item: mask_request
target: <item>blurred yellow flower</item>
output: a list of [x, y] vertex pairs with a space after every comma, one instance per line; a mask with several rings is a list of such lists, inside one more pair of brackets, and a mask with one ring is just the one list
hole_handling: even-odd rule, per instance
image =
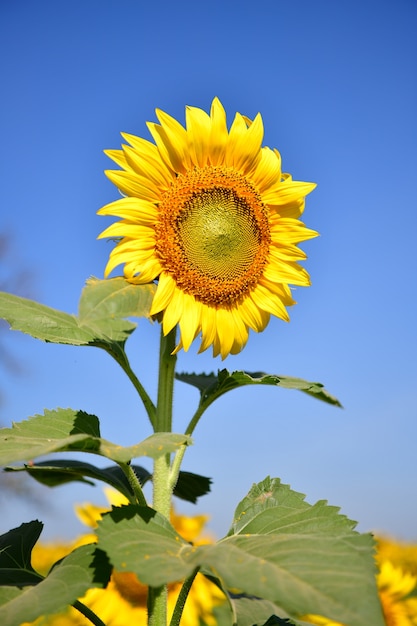
[[125, 197], [109, 204], [98, 211], [99, 215], [110, 215], [122, 218], [99, 235], [120, 240], [112, 251], [105, 272], [107, 276], [117, 265], [124, 264], [124, 276], [131, 282], [142, 284], [158, 279], [158, 286], [151, 309], [151, 315], [163, 314], [163, 331], [165, 335], [179, 323], [181, 338], [178, 347], [187, 350], [201, 331], [201, 352], [212, 346], [214, 356], [240, 353], [248, 340], [249, 329], [263, 332], [272, 314], [288, 322], [287, 306], [294, 304], [289, 285], [309, 286], [309, 275], [299, 264], [306, 256], [296, 245], [315, 236], [316, 232], [306, 228], [299, 218], [304, 209], [304, 197], [314, 189], [315, 184], [295, 181], [281, 170], [281, 158], [279, 152], [263, 146], [263, 122], [259, 113], [253, 121], [238, 113], [228, 131], [225, 111], [219, 100], [214, 98], [209, 115], [199, 108], [186, 107], [186, 127], [164, 112], [157, 109], [158, 123], [147, 123], [155, 143], [132, 135], [121, 134], [129, 145], [122, 145], [122, 150], [110, 150], [106, 153], [122, 169], [106, 171], [107, 175]]

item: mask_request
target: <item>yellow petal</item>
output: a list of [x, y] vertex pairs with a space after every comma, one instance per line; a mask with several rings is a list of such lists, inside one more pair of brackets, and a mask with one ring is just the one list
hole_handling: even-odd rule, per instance
[[239, 305], [239, 312], [243, 320], [247, 326], [257, 332], [260, 332], [264, 330], [269, 321], [269, 314], [262, 310], [248, 297]]
[[183, 311], [183, 299], [184, 293], [180, 289], [176, 288], [173, 292], [171, 300], [164, 311], [163, 318], [163, 330], [165, 336], [177, 325], [181, 318]]
[[217, 324], [217, 335], [220, 346], [220, 352], [222, 359], [226, 358], [230, 352], [235, 340], [235, 328], [231, 311], [227, 309], [220, 308], [216, 310]]
[[130, 170], [131, 169], [129, 165], [126, 160], [125, 156], [122, 150], [104, 150], [104, 153], [110, 158], [119, 166], [126, 170]]
[[157, 160], [151, 159], [145, 155], [140, 154], [137, 150], [126, 145], [123, 145], [123, 149], [125, 154], [126, 160], [130, 168], [145, 178], [149, 179], [158, 187], [167, 188], [172, 181], [172, 177], [166, 167], [161, 167], [161, 159]]
[[99, 238], [107, 238], [111, 237], [115, 238], [122, 237], [128, 237], [137, 240], [145, 239], [150, 239], [155, 246], [155, 233], [154, 228], [139, 224], [133, 224], [130, 222], [123, 220], [114, 223], [104, 230], [99, 236]]
[[210, 114], [211, 118], [210, 151], [210, 163], [213, 165], [221, 165], [224, 163], [225, 155], [225, 150], [228, 140], [228, 132], [225, 111], [219, 99], [215, 97], [211, 106], [211, 110]]
[[265, 192], [262, 196], [264, 203], [279, 206], [304, 197], [313, 191], [317, 184], [298, 181], [291, 181], [293, 180], [280, 183], [277, 187], [272, 190], [271, 189]]
[[254, 166], [261, 157], [261, 147], [263, 136], [263, 123], [260, 114], [258, 114], [248, 129], [245, 122], [241, 114], [237, 113], [230, 130], [226, 154], [226, 165], [230, 165], [234, 167], [238, 170], [247, 173]]
[[201, 344], [199, 351], [199, 353], [204, 351], [214, 343], [216, 335], [216, 309], [213, 307], [203, 306], [201, 316], [201, 331], [202, 335]]
[[263, 273], [265, 277], [273, 282], [284, 283], [303, 286], [310, 286], [310, 281], [309, 276], [305, 269], [295, 263], [287, 262], [277, 262], [271, 255], [270, 262], [266, 267]]
[[154, 203], [134, 197], [125, 197], [108, 204], [104, 206], [97, 211], [97, 215], [111, 215], [130, 220], [135, 222], [148, 224], [155, 223], [158, 215], [158, 212]]
[[188, 294], [184, 294], [183, 299], [183, 311], [179, 323], [181, 335], [181, 338], [184, 350], [187, 351], [198, 333], [200, 328], [201, 304], [195, 300], [194, 296]]
[[150, 313], [151, 316], [156, 314], [166, 309], [172, 298], [173, 297], [176, 286], [175, 280], [166, 272], [162, 272], [159, 277], [158, 286], [155, 294], [153, 300]]
[[199, 167], [203, 167], [207, 164], [209, 152], [211, 125], [210, 117], [200, 108], [186, 106], [186, 122], [189, 146], [193, 162], [193, 163]]
[[160, 199], [160, 192], [156, 186], [149, 180], [135, 173], [115, 170], [106, 170], [105, 173], [108, 178], [112, 181], [121, 192], [129, 196], [135, 196], [139, 198], [153, 202], [158, 202]]
[[271, 185], [275, 184], [281, 180], [281, 164], [274, 151], [266, 147], [261, 149], [261, 157], [254, 170], [248, 175], [255, 185], [260, 193], [268, 190]]
[[287, 311], [281, 300], [269, 291], [267, 288], [260, 284], [259, 283], [251, 293], [251, 297], [257, 306], [263, 310], [268, 312], [285, 321], [289, 321], [289, 316]]

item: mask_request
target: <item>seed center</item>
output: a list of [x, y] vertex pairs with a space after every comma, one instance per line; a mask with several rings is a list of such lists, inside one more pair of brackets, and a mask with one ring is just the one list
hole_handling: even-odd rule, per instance
[[166, 193], [160, 205], [159, 219], [156, 228], [157, 240], [156, 251], [165, 270], [172, 275], [180, 289], [206, 304], [214, 306], [234, 303], [242, 299], [257, 284], [267, 261], [270, 239], [267, 210], [254, 186], [241, 174], [230, 168], [216, 167], [206, 167], [192, 170], [180, 176]]
[[215, 187], [210, 190], [205, 190], [193, 196], [185, 204], [177, 220], [177, 232], [189, 265], [209, 278], [220, 280], [234, 280], [242, 275], [252, 264], [259, 246], [260, 233], [250, 208], [244, 199], [239, 198], [234, 190]]

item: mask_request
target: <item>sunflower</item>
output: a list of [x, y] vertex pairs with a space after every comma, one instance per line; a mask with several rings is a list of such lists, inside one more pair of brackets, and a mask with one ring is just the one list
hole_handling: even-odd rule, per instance
[[289, 285], [306, 286], [310, 284], [308, 272], [297, 262], [307, 257], [296, 245], [316, 236], [316, 232], [306, 228], [299, 218], [304, 209], [306, 195], [314, 189], [315, 184], [295, 181], [281, 170], [281, 158], [278, 151], [262, 146], [263, 124], [260, 113], [252, 121], [238, 113], [228, 131], [225, 110], [216, 97], [212, 102], [210, 115], [197, 107], [186, 107], [186, 127], [164, 112], [156, 110], [159, 123], [147, 123], [154, 142], [131, 135], [121, 133], [127, 144], [120, 149], [105, 152], [122, 169], [106, 171], [106, 175], [118, 188], [124, 197], [101, 208], [98, 214], [115, 216], [121, 219], [107, 228], [99, 237], [118, 238], [118, 243], [111, 253], [105, 271], [106, 277], [117, 265], [124, 264], [124, 275], [130, 282], [142, 284], [157, 280], [158, 284], [151, 310], [152, 317], [162, 314], [163, 331], [166, 336], [178, 323], [181, 337], [177, 348], [186, 350], [201, 332], [201, 352], [212, 346], [214, 356], [236, 354], [245, 347], [250, 329], [259, 332], [265, 329], [272, 314], [286, 321], [289, 317], [286, 307], [294, 304]]

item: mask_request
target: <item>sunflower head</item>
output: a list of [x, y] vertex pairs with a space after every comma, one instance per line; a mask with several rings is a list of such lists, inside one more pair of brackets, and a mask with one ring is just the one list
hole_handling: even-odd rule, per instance
[[166, 113], [157, 110], [158, 123], [147, 123], [154, 142], [123, 133], [126, 143], [121, 150], [106, 151], [121, 169], [105, 172], [125, 196], [99, 210], [99, 214], [121, 218], [105, 230], [99, 237], [119, 238], [105, 269], [106, 276], [118, 265], [123, 264], [126, 280], [139, 284], [158, 281], [150, 315], [162, 317], [163, 331], [167, 335], [178, 323], [181, 335], [178, 347], [186, 350], [201, 332], [201, 352], [212, 345], [214, 357], [239, 353], [247, 342], [249, 329], [259, 332], [265, 329], [272, 314], [288, 322], [287, 307], [294, 304], [289, 285], [309, 286], [309, 275], [299, 263], [306, 256], [296, 245], [317, 235], [299, 220], [304, 208], [305, 196], [314, 189], [315, 184], [296, 181], [282, 171], [279, 151], [262, 146], [263, 122], [259, 113], [253, 121], [237, 113], [229, 129], [224, 109], [219, 100], [214, 98], [209, 115], [199, 108], [187, 107], [185, 127]]

